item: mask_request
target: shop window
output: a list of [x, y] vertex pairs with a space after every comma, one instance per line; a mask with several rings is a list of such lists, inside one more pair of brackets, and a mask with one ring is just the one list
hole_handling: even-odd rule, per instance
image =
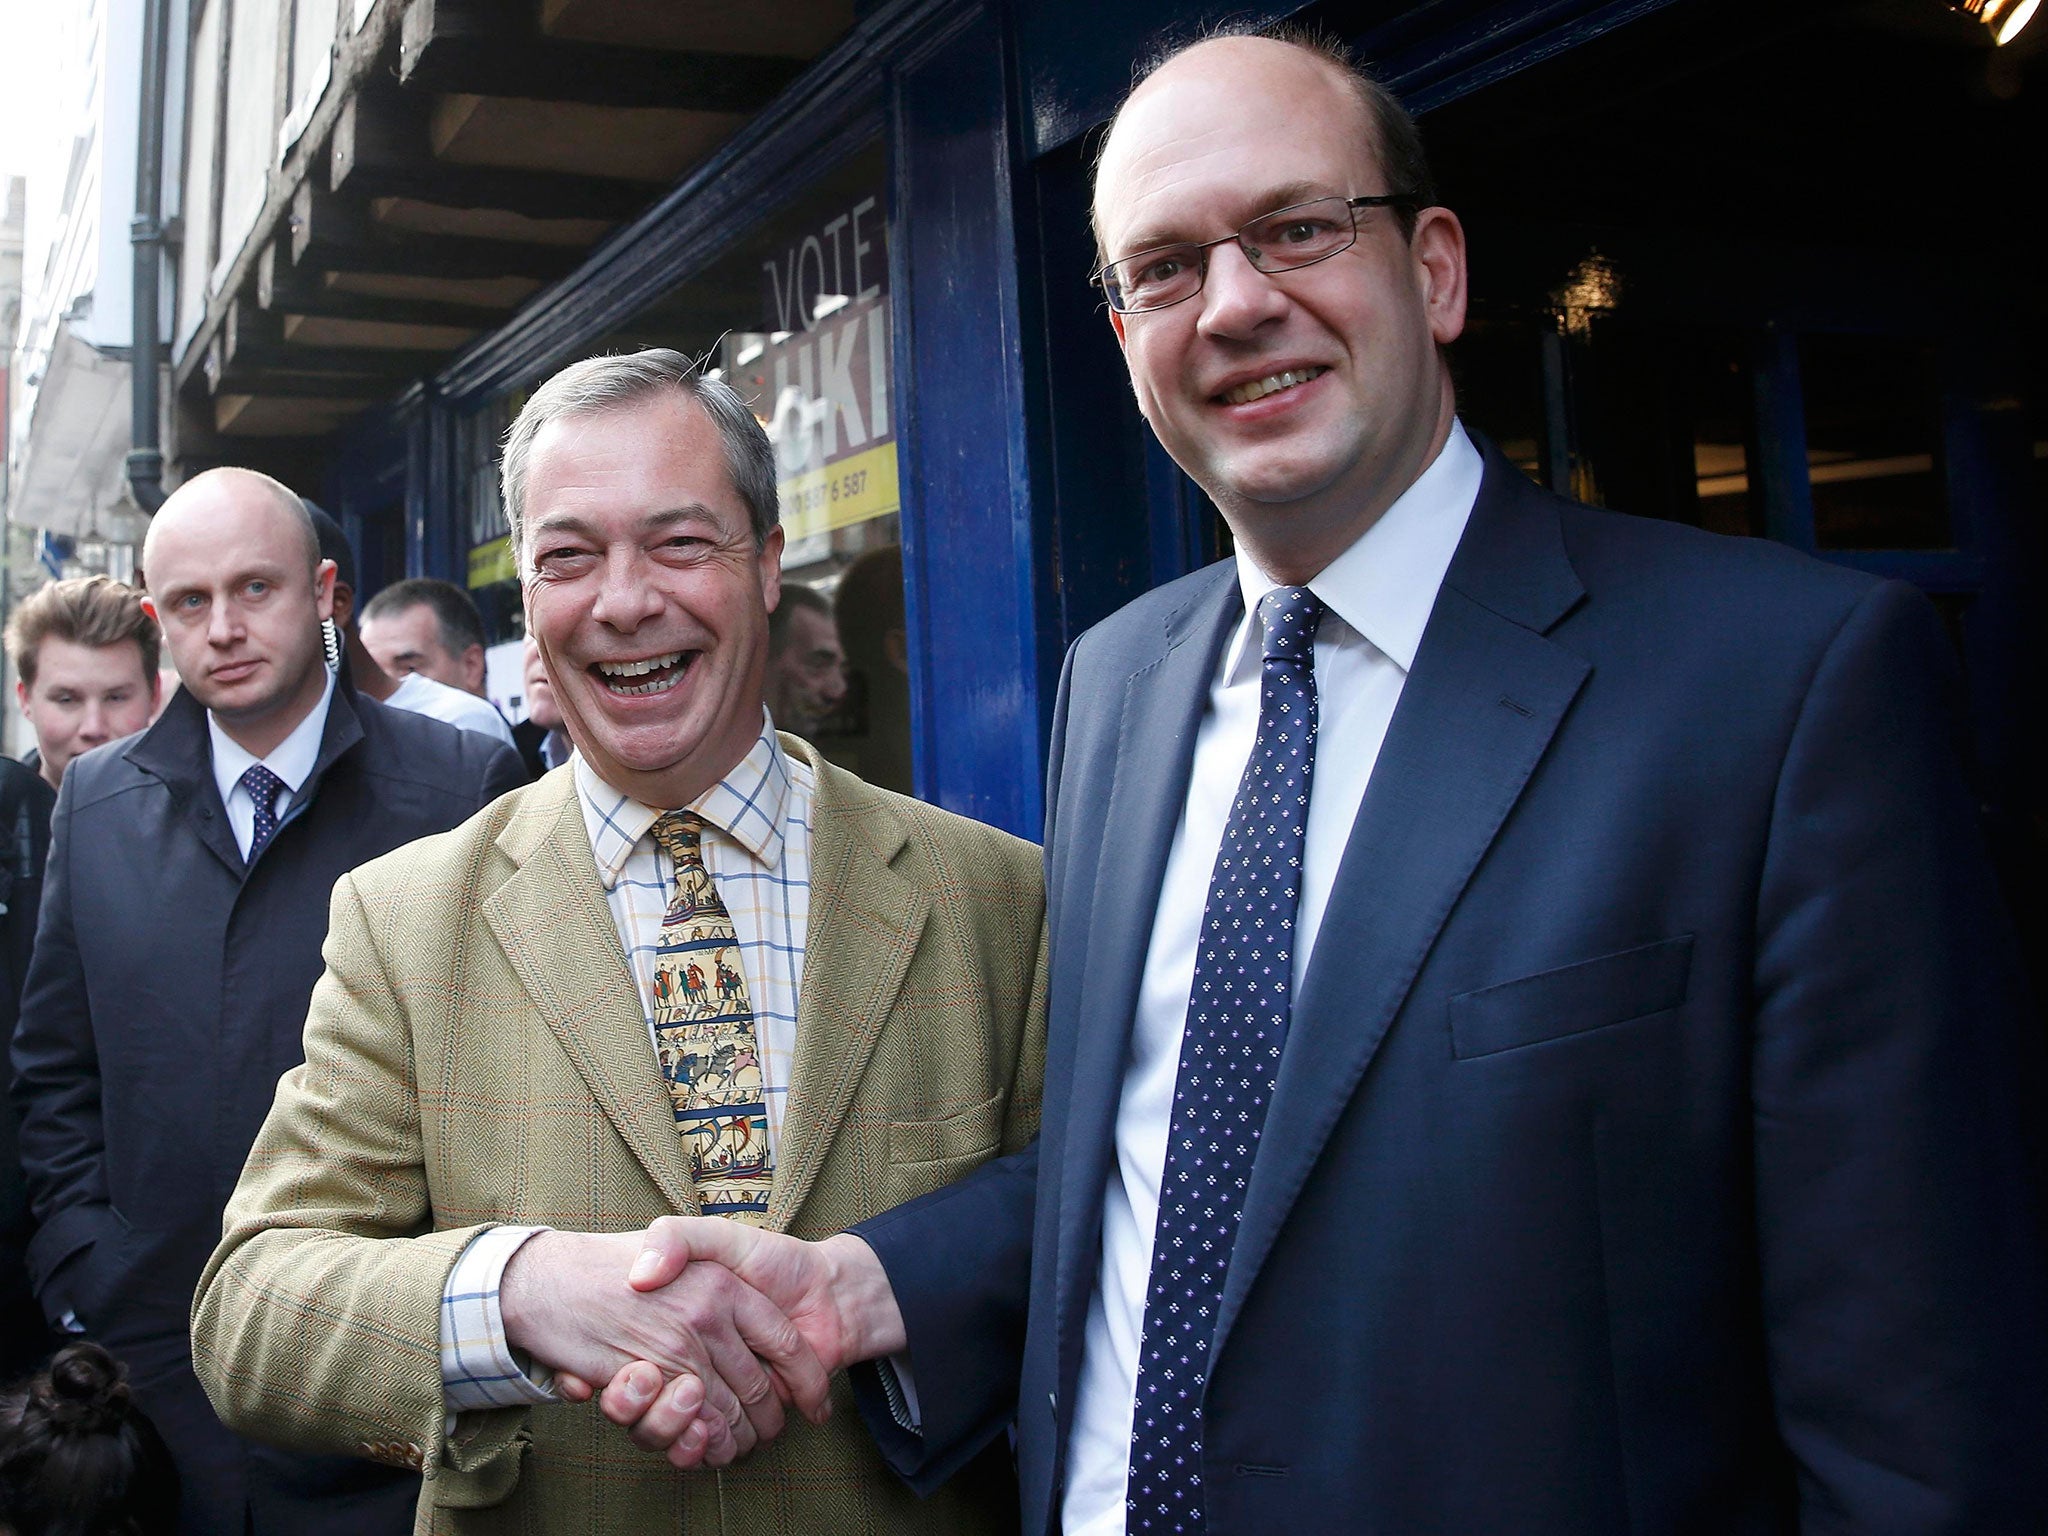
[[1954, 546], [1942, 472], [1940, 400], [1935, 351], [1931, 343], [1905, 338], [1863, 335], [1810, 334], [1801, 339], [1800, 359], [1809, 474], [1817, 544], [1823, 549], [1940, 549]]
[[1696, 333], [1684, 363], [1691, 423], [1693, 484], [1699, 526], [1715, 533], [1748, 536], [1762, 534], [1761, 500], [1754, 477], [1754, 383], [1737, 335], [1723, 332]]
[[1550, 484], [1542, 369], [1543, 321], [1476, 309], [1450, 354], [1460, 415], [1466, 426], [1492, 440], [1507, 458], [1540, 484]]

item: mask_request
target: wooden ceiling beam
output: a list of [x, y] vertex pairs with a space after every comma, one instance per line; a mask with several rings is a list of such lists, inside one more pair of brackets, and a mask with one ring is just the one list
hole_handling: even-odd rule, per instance
[[399, 76], [408, 87], [439, 92], [578, 102], [593, 105], [758, 113], [804, 69], [805, 60], [764, 54], [678, 53], [544, 37], [532, 24], [531, 7], [494, 0], [412, 0], [401, 25]]
[[443, 235], [408, 234], [381, 226], [372, 218], [365, 204], [350, 196], [325, 191], [309, 180], [296, 189], [289, 224], [292, 262], [297, 267], [345, 268], [356, 272], [429, 273], [446, 277], [519, 277], [550, 280], [572, 271], [586, 253], [573, 247]]
[[322, 270], [292, 267], [288, 253], [280, 255], [273, 246], [257, 264], [256, 303], [264, 310], [345, 320], [440, 326], [486, 327], [495, 324], [511, 311], [512, 305], [471, 305], [396, 296], [372, 296], [335, 288]]
[[330, 191], [347, 190], [356, 197], [399, 196], [455, 207], [501, 209], [538, 218], [593, 218], [619, 221], [639, 212], [657, 195], [658, 183], [499, 166], [458, 164], [434, 159], [428, 128], [432, 102], [422, 95], [387, 87], [359, 92], [343, 105], [330, 142], [327, 179]]

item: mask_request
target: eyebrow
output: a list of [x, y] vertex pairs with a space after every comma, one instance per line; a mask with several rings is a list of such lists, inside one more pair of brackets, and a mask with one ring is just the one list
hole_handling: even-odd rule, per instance
[[[1324, 183], [1298, 179], [1270, 187], [1255, 197], [1246, 197], [1245, 204], [1253, 210], [1231, 228], [1233, 232], [1245, 223], [1280, 209], [1323, 197], [1345, 195], [1329, 191]], [[1193, 242], [1190, 237], [1177, 233], [1161, 233], [1174, 226], [1139, 226], [1150, 231], [1129, 241], [1125, 256], [1139, 254], [1165, 246]]]
[[[692, 521], [718, 522], [716, 514], [708, 507], [700, 503], [689, 503], [682, 506], [649, 513], [639, 519], [634, 531], [642, 535]], [[594, 542], [602, 542], [594, 524], [572, 512], [547, 514], [533, 524], [533, 535], [537, 537], [551, 533], [568, 533], [582, 536]]]

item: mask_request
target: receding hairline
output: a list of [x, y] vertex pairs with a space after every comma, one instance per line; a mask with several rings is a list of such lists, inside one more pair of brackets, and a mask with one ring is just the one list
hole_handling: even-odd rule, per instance
[[1098, 262], [1107, 259], [1103, 239], [1103, 169], [1108, 163], [1117, 132], [1130, 108], [1172, 80], [1190, 59], [1216, 51], [1249, 45], [1259, 52], [1282, 49], [1285, 55], [1313, 67], [1329, 81], [1357, 114], [1358, 126], [1375, 170], [1384, 178], [1388, 175], [1381, 123], [1362, 77], [1343, 63], [1314, 47], [1285, 36], [1265, 36], [1254, 33], [1230, 33], [1200, 38], [1175, 51], [1137, 81], [1116, 108], [1105, 128], [1091, 173], [1089, 214], [1091, 231], [1096, 241]]
[[262, 472], [237, 466], [222, 466], [202, 472], [177, 488], [153, 516], [144, 539], [140, 577], [146, 591], [152, 551], [157, 548], [168, 518], [173, 532], [179, 519], [198, 515], [188, 510], [191, 502], [201, 500], [203, 495], [241, 484], [261, 492], [266, 500], [302, 533], [308, 557], [307, 568], [316, 571], [322, 560], [318, 530], [302, 498], [281, 482]]

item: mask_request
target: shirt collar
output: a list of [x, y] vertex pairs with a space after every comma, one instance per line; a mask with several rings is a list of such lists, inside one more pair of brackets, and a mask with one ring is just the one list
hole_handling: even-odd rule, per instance
[[[784, 847], [783, 819], [791, 781], [790, 767], [764, 708], [761, 733], [743, 760], [687, 807], [769, 869], [778, 867]], [[662, 812], [604, 783], [580, 752], [572, 757], [575, 781], [600, 880], [608, 891], [616, 885], [631, 854]]]
[[[1438, 456], [1395, 502], [1343, 552], [1307, 585], [1336, 617], [1407, 673], [1412, 667], [1429, 616], [1476, 499], [1483, 474], [1484, 460], [1456, 418]], [[1262, 648], [1255, 640], [1257, 602], [1277, 585], [1240, 546], [1235, 559], [1246, 615], [1233, 643], [1224, 677], [1231, 680], [1256, 667]]]
[[316, 765], [335, 688], [335, 674], [325, 670], [325, 684], [320, 701], [267, 757], [259, 759], [231, 739], [209, 710], [206, 714], [214, 778], [224, 805], [246, 771], [259, 761], [275, 775], [295, 799]]

